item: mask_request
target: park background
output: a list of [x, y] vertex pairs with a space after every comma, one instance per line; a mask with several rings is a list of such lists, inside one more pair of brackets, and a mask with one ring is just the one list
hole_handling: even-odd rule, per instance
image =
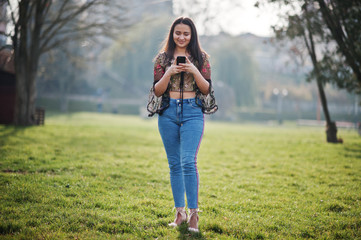
[[[44, 73], [39, 76], [38, 87], [38, 105], [50, 110], [59, 110], [67, 112], [82, 111], [97, 111], [99, 102], [103, 105], [101, 111], [123, 114], [133, 114], [146, 116], [145, 105], [149, 88], [152, 83], [153, 59], [159, 50], [160, 46], [168, 31], [170, 23], [175, 19], [172, 2], [167, 1], [163, 3], [151, 4], [134, 3], [133, 15], [137, 13], [139, 21], [106, 48], [97, 49], [97, 43], [85, 40], [81, 43], [83, 48], [79, 49], [79, 44], [73, 45], [73, 49], [69, 46], [71, 52], [80, 51], [81, 59], [66, 59], [61, 61], [62, 53], [55, 52], [52, 56], [53, 60], [43, 59], [43, 68]], [[212, 76], [219, 106], [219, 113], [213, 116], [214, 119], [234, 121], [270, 121], [278, 119], [277, 112], [282, 111], [283, 118], [287, 120], [307, 119], [324, 120], [315, 82], [309, 83], [305, 81], [305, 76], [313, 66], [309, 60], [303, 66], [290, 52], [291, 45], [282, 47], [269, 37], [258, 36], [251, 33], [244, 33], [236, 35], [221, 32], [216, 35], [200, 35], [201, 46], [211, 55], [212, 71]], [[354, 122], [360, 119], [360, 109], [358, 96], [328, 85], [326, 91], [331, 115], [334, 120]], [[280, 95], [274, 95], [275, 89], [279, 89]], [[50, 74], [46, 69], [54, 69]], [[281, 104], [279, 98], [284, 98]]]
[[[106, 31], [116, 30], [116, 34], [86, 35], [56, 44], [40, 57], [36, 77], [36, 108], [45, 110], [44, 126], [28, 126], [0, 125], [0, 165], [1, 171], [0, 238], [9, 239], [190, 239], [361, 239], [360, 205], [361, 140], [357, 130], [360, 119], [360, 97], [356, 93], [340, 89], [334, 84], [324, 84], [330, 116], [338, 127], [338, 136], [344, 144], [329, 144], [326, 140], [324, 117], [316, 82], [307, 80], [313, 67], [310, 58], [294, 55], [299, 43], [295, 40], [278, 41], [271, 33], [256, 33], [256, 23], [251, 23], [268, 10], [262, 5], [255, 10], [243, 9], [250, 3], [227, 1], [230, 5], [218, 5], [217, 1], [193, 1], [195, 12], [187, 12], [187, 1], [157, 1], [135, 0], [128, 3], [120, 1], [123, 8], [100, 8], [96, 10], [109, 25]], [[202, 183], [200, 195], [202, 210], [200, 225], [201, 234], [191, 235], [183, 225], [178, 229], [169, 229], [166, 224], [173, 220], [172, 205], [167, 163], [157, 128], [157, 118], [147, 118], [146, 106], [149, 90], [153, 81], [153, 59], [159, 50], [172, 22], [177, 15], [191, 15], [196, 20], [202, 46], [211, 56], [212, 74], [219, 110], [216, 114], [207, 117], [205, 137], [199, 155], [199, 165]], [[12, 52], [8, 37], [1, 37], [1, 53], [5, 55]], [[85, 11], [82, 17], [71, 22], [72, 27], [94, 17]], [[256, 17], [243, 19], [234, 16], [256, 11]], [[122, 24], [113, 25], [111, 16], [122, 15]], [[236, 28], [246, 24], [251, 30]], [[236, 15], [226, 15], [234, 10]], [[216, 17], [218, 13], [225, 22]], [[12, 29], [9, 23], [5, 29]]]
[[[96, 37], [85, 37], [69, 42], [64, 42], [41, 56], [36, 77], [36, 106], [45, 108], [47, 112], [56, 111], [66, 112], [89, 111], [98, 111], [119, 114], [129, 114], [146, 116], [145, 106], [149, 89], [152, 83], [153, 59], [158, 52], [172, 22], [177, 14], [194, 15], [199, 30], [202, 47], [211, 55], [212, 76], [219, 106], [219, 113], [210, 118], [217, 120], [236, 121], [240, 122], [251, 121], [269, 123], [273, 121], [306, 119], [313, 120], [324, 120], [324, 116], [319, 98], [316, 81], [306, 81], [307, 75], [313, 68], [309, 57], [295, 55], [295, 49], [300, 49], [302, 44], [296, 41], [277, 41], [272, 34], [271, 26], [282, 18], [271, 18], [273, 12], [266, 7], [257, 9], [250, 2], [236, 5], [237, 1], [227, 1], [230, 5], [220, 6], [218, 10], [220, 17], [206, 21], [200, 17], [198, 12], [193, 13], [188, 11], [177, 1], [139, 1], [125, 4], [123, 25], [109, 25], [113, 28], [119, 28], [117, 36], [110, 38], [104, 34]], [[330, 115], [333, 121], [357, 122], [360, 117], [359, 96], [330, 84], [325, 84], [326, 94]], [[101, 14], [110, 11], [115, 12], [111, 16], [117, 14], [120, 10], [116, 8], [110, 10], [106, 8]], [[9, 44], [9, 39], [3, 38], [1, 45]], [[212, 9], [207, 9], [200, 4], [199, 8], [203, 7], [202, 11], [216, 11]], [[252, 31], [264, 35], [260, 36], [246, 31]], [[232, 11], [232, 18], [225, 18]], [[208, 8], [217, 6], [216, 2]], [[263, 23], [262, 29], [258, 26]], [[90, 13], [86, 18], [91, 18]], [[232, 28], [226, 27], [233, 24]]]

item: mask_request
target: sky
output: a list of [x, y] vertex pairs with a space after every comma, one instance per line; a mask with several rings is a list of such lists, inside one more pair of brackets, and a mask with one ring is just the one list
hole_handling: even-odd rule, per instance
[[[207, 3], [211, 6], [210, 9], [219, 16], [216, 23], [219, 24], [224, 31], [233, 35], [237, 35], [243, 33], [252, 33], [259, 36], [268, 37], [274, 35], [271, 26], [275, 24], [280, 20], [277, 15], [277, 9], [269, 5], [258, 8], [254, 7], [257, 0], [199, 0], [204, 2], [205, 5]], [[184, 9], [188, 10], [193, 1], [191, 0], [173, 0], [174, 13], [177, 15], [181, 13], [180, 9]], [[197, 19], [194, 19], [200, 34], [204, 34], [202, 24], [198, 24]], [[219, 33], [220, 29], [215, 27], [210, 35]]]
[[246, 0], [241, 2], [241, 8], [236, 8], [228, 14], [225, 14], [224, 24], [223, 25], [225, 30], [231, 34], [252, 33], [259, 36], [271, 36], [273, 33], [270, 26], [276, 23], [278, 19], [276, 13], [269, 8], [258, 8], [254, 7], [256, 0]]

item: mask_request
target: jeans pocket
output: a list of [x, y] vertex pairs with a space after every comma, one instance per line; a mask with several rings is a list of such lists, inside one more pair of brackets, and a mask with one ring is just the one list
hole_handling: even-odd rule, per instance
[[186, 103], [193, 109], [197, 109], [198, 110], [202, 108], [201, 106], [196, 103], [197, 102], [191, 101], [193, 102]]

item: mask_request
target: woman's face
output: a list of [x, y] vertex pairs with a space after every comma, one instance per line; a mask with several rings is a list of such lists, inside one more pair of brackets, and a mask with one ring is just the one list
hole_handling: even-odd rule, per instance
[[188, 25], [180, 23], [181, 24], [177, 24], [174, 29], [173, 38], [175, 43], [178, 48], [186, 48], [188, 45], [191, 39], [191, 29]]

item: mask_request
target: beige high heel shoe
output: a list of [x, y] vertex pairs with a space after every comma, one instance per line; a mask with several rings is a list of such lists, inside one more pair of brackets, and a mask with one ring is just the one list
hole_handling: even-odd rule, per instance
[[[187, 214], [184, 207], [180, 207], [176, 208], [176, 210], [175, 218], [174, 222], [167, 224], [172, 227], [176, 227], [180, 225], [184, 222], [188, 221], [187, 220], [188, 215]], [[178, 216], [180, 215], [180, 220], [178, 220]]]
[[189, 209], [189, 215], [188, 224], [189, 224], [191, 219], [193, 216], [196, 217], [196, 221], [197, 225], [196, 228], [188, 227], [188, 231], [196, 233], [199, 233], [198, 224], [199, 219], [198, 212], [201, 212], [197, 209]]

